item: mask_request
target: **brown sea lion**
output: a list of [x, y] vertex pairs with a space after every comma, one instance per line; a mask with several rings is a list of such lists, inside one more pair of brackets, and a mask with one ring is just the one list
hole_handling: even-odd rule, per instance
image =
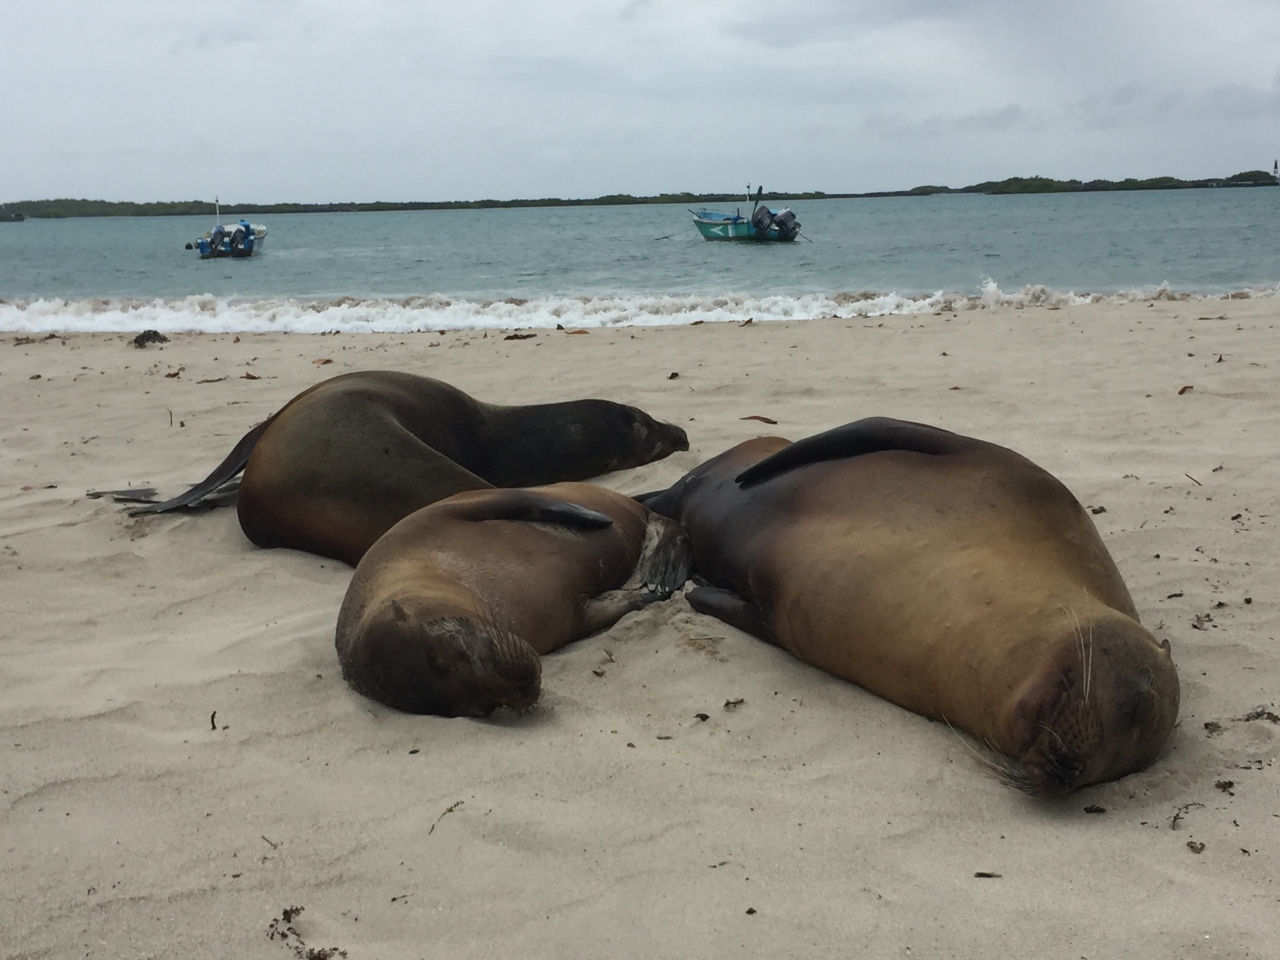
[[1124, 776], [1151, 764], [1166, 743], [1178, 715], [1179, 683], [1167, 640], [1159, 644], [1139, 623], [1133, 601], [1088, 514], [1060, 481], [1012, 450], [921, 424], [877, 418], [850, 424], [793, 444], [777, 437], [747, 441], [693, 470], [669, 490], [644, 498], [650, 509], [684, 522], [693, 546], [695, 572], [714, 585], [689, 592], [692, 606], [786, 649], [808, 663], [862, 686], [908, 709], [963, 729], [1008, 759], [999, 764], [1011, 782], [1035, 795], [1053, 795]]
[[197, 502], [245, 470], [238, 494], [239, 523], [250, 540], [263, 547], [292, 547], [356, 564], [369, 546], [399, 520], [426, 505], [462, 491], [580, 480], [647, 463], [689, 448], [685, 431], [628, 406], [595, 398], [519, 407], [484, 403], [439, 380], [401, 372], [371, 371], [341, 375], [309, 388], [247, 434], [208, 478], [175, 499], [134, 509], [133, 514], [164, 512]]
[[610, 626], [628, 612], [667, 597], [688, 578], [689, 544], [679, 525], [612, 491], [582, 483], [567, 483], [528, 490], [487, 490], [462, 493], [417, 511], [394, 526], [361, 559], [340, 610], [335, 642], [344, 676], [357, 692], [402, 711], [450, 716], [485, 716], [501, 705], [519, 709], [533, 704], [540, 694], [540, 655]]

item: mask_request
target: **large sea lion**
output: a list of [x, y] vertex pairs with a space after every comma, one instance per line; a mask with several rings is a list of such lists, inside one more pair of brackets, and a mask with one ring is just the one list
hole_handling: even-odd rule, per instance
[[1141, 770], [1156, 758], [1174, 728], [1180, 687], [1167, 640], [1159, 644], [1140, 624], [1131, 596], [1086, 511], [1060, 481], [1012, 450], [921, 424], [877, 418], [853, 423], [793, 444], [779, 438], [752, 439], [697, 467], [669, 490], [642, 498], [651, 509], [684, 522], [692, 542], [695, 571], [713, 585], [689, 592], [690, 604], [913, 711], [965, 730], [1004, 756], [999, 765], [1009, 781], [1035, 795], [1055, 795]]
[[679, 525], [612, 491], [579, 482], [526, 490], [488, 490], [462, 493], [417, 511], [394, 526], [360, 560], [341, 608], [336, 629], [336, 646], [344, 676], [356, 691], [399, 710], [448, 716], [485, 716], [500, 705], [520, 709], [536, 702], [540, 691], [540, 655], [612, 625], [627, 612], [668, 596], [688, 578], [689, 544]]
[[518, 407], [484, 403], [439, 380], [400, 372], [374, 371], [346, 374], [321, 382], [295, 397], [269, 419], [251, 430], [207, 479], [171, 500], [134, 509], [133, 514], [163, 512], [197, 502], [244, 470], [238, 496], [238, 515], [244, 533], [259, 546], [296, 548], [356, 564], [367, 549], [394, 524], [417, 509], [461, 491], [581, 480], [654, 461], [689, 446], [684, 430], [655, 420], [637, 408], [595, 398]]

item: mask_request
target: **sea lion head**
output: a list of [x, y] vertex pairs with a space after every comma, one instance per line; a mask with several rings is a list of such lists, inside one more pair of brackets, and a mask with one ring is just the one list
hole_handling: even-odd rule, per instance
[[622, 469], [662, 459], [678, 451], [686, 451], [690, 448], [687, 433], [681, 428], [673, 424], [657, 420], [638, 408], [625, 406], [625, 421], [622, 427], [635, 440], [634, 455], [628, 458], [626, 463], [621, 462], [613, 469]]
[[1013, 707], [1012, 722], [1016, 766], [1006, 771], [1011, 782], [1035, 796], [1058, 796], [1088, 785], [1117, 779], [1149, 766], [1164, 747], [1176, 722], [1180, 697], [1178, 680], [1168, 641], [1158, 642], [1134, 620], [1120, 616], [1074, 626], [1069, 636], [1051, 647], [1055, 651], [1045, 669], [1027, 685]]
[[516, 710], [531, 706], [540, 696], [541, 659], [528, 643], [489, 618], [477, 616], [415, 616], [413, 599], [388, 599], [366, 615], [353, 643], [338, 645], [344, 676], [358, 692], [405, 712], [439, 715], [484, 717], [503, 705]]
[[601, 400], [582, 400], [564, 404], [569, 416], [555, 426], [565, 443], [582, 449], [582, 465], [587, 468], [580, 479], [646, 464], [690, 448], [686, 432], [677, 425], [657, 420], [639, 408]]
[[493, 444], [501, 455], [474, 469], [496, 486], [531, 486], [586, 479], [652, 462], [689, 448], [686, 432], [678, 426], [657, 420], [638, 408], [600, 399], [587, 399], [525, 407], [490, 408], [494, 431]]

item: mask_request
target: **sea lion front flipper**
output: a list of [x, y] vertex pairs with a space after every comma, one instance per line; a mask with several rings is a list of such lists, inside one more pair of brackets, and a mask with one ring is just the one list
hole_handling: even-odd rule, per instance
[[223, 461], [202, 481], [176, 497], [160, 503], [149, 503], [129, 511], [130, 516], [167, 512], [195, 504], [206, 498], [231, 480], [244, 469], [255, 446], [275, 417], [271, 417], [245, 434]]
[[634, 495], [630, 498], [643, 505], [647, 505], [647, 502], [667, 492], [669, 488], [662, 489]]
[[581, 636], [589, 636], [611, 627], [627, 613], [638, 610], [665, 598], [662, 594], [642, 587], [636, 588], [623, 588], [607, 591], [595, 597], [585, 598], [581, 604], [580, 615]]
[[521, 489], [494, 489], [476, 503], [463, 506], [458, 515], [466, 520], [477, 521], [497, 520], [551, 523], [575, 529], [602, 529], [613, 525], [613, 519], [606, 514], [540, 492]]
[[645, 539], [632, 574], [623, 585], [623, 589], [641, 589], [653, 594], [660, 599], [666, 599], [688, 580], [692, 561], [691, 544], [681, 524], [666, 517], [650, 512], [646, 519]]
[[747, 488], [799, 467], [824, 461], [850, 458], [887, 450], [902, 450], [934, 455], [954, 453], [973, 441], [943, 429], [924, 424], [881, 417], [873, 417], [850, 423], [798, 441], [761, 460], [738, 475], [735, 480], [741, 487]]
[[745, 600], [735, 592], [723, 588], [698, 586], [686, 593], [686, 599], [694, 610], [714, 617], [773, 645], [779, 645], [768, 626], [759, 607]]

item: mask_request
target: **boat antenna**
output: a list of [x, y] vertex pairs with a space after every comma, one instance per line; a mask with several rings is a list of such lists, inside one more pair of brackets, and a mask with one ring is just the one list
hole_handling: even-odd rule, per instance
[[[754, 216], [755, 211], [760, 202], [763, 191], [763, 184], [757, 190], [754, 200], [752, 210], [752, 216]], [[748, 200], [752, 199], [750, 195], [750, 186], [748, 183]]]
[[217, 195], [215, 195], [215, 221], [220, 223], [220, 208], [219, 199]]

